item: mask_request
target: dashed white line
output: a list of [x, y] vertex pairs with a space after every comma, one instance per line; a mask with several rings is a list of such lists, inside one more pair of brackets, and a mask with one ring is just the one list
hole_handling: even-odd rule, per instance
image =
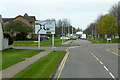
[[100, 64], [102, 64], [102, 65], [104, 64], [100, 61], [99, 60]]
[[108, 71], [109, 71], [107, 67], [105, 65], [104, 68]]
[[103, 65], [104, 69], [108, 72], [113, 79], [116, 80], [116, 78], [114, 76], [105, 65], [105, 63], [104, 65], [102, 61], [99, 60], [101, 59], [97, 59], [99, 58], [91, 52], [90, 52], [95, 58], [98, 62], [99, 61], [100, 64]]
[[112, 73], [110, 71], [109, 73], [112, 77], [113, 78], [116, 80]]
[[99, 59], [97, 57], [96, 59], [99, 61]]

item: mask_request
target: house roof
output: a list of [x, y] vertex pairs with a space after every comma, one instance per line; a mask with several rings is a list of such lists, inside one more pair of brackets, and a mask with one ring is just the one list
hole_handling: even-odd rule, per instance
[[18, 15], [17, 17], [13, 18], [3, 18], [3, 22], [10, 21], [16, 18], [21, 17], [25, 19], [31, 23], [35, 20], [36, 20], [35, 16], [30, 16], [26, 13], [25, 12], [24, 16]]
[[15, 18], [1, 18], [3, 19], [3, 23], [9, 21], [13, 20]]

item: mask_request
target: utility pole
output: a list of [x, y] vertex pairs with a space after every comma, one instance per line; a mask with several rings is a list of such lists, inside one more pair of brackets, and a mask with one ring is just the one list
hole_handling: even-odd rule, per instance
[[65, 35], [65, 30], [66, 24], [64, 22], [64, 38], [66, 34]]
[[[63, 22], [62, 24], [62, 39], [63, 37]], [[63, 38], [62, 40], [62, 45], [63, 43]]]
[[73, 25], [72, 27], [72, 38], [73, 36]]
[[70, 36], [70, 23], [68, 26], [68, 36]]
[[92, 25], [92, 40], [93, 38], [93, 23]]

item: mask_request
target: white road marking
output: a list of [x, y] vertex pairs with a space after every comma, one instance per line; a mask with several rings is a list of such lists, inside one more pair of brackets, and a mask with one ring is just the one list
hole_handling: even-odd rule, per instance
[[108, 71], [109, 71], [108, 68], [107, 69], [105, 65], [104, 68]]
[[102, 61], [100, 61], [100, 59], [98, 57], [91, 52], [90, 52], [95, 58], [98, 62], [99, 60], [99, 62], [110, 75], [114, 80], [116, 80], [116, 78], [114, 76], [105, 65], [105, 63], [104, 65]]
[[103, 65], [103, 64], [100, 60], [99, 62]]
[[116, 80], [116, 79], [110, 71], [109, 73], [112, 77], [113, 78]]

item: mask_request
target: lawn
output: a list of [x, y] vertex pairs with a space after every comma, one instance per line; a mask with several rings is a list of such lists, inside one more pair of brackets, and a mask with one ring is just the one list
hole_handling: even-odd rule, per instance
[[[38, 43], [33, 41], [14, 41], [12, 45], [15, 46], [38, 46]], [[41, 42], [40, 40], [40, 45], [43, 46], [52, 46], [52, 40], [42, 40]], [[54, 46], [70, 46], [68, 45], [62, 45], [62, 40], [55, 40], [54, 42]]]
[[2, 52], [0, 52], [0, 70], [2, 70]]
[[24, 49], [7, 49], [9, 50], [4, 50], [2, 53], [2, 69], [4, 69], [13, 65], [24, 60], [26, 59], [24, 58], [28, 58], [33, 56], [39, 53], [41, 51], [37, 50], [34, 50], [30, 49], [32, 50]]
[[[101, 40], [100, 39], [94, 40], [92, 38], [87, 38], [88, 41], [92, 42], [94, 44], [94, 43], [107, 43], [107, 39], [104, 39], [103, 42], [101, 42]], [[112, 42], [111, 43], [120, 43], [120, 40], [119, 39], [112, 39]], [[110, 43], [110, 42], [109, 42]]]
[[85, 38], [92, 43], [102, 43], [98, 40], [94, 40], [90, 38]]
[[40, 59], [34, 63], [29, 66], [25, 69], [13, 77], [14, 78], [49, 78], [50, 76], [54, 71], [58, 64], [59, 64], [65, 53], [65, 51], [55, 51], [57, 52], [52, 52], [46, 56]]

